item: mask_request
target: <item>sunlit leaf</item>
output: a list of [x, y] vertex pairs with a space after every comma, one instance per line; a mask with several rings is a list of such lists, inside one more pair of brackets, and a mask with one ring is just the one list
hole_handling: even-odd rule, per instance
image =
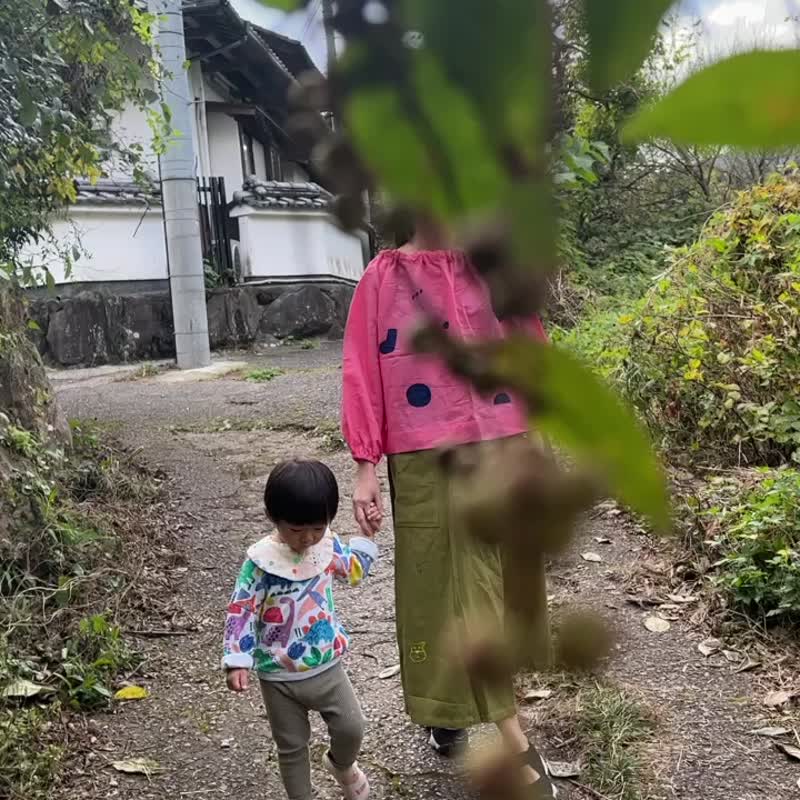
[[381, 178], [384, 187], [393, 198], [446, 217], [495, 206], [503, 191], [505, 180], [474, 111], [466, 97], [449, 83], [429, 54], [421, 53], [413, 61], [410, 90], [390, 85], [360, 88], [350, 99], [346, 111], [349, 128], [362, 156]]
[[148, 690], [143, 687], [133, 685], [129, 685], [118, 690], [114, 695], [114, 699], [120, 701], [126, 701], [147, 699], [146, 698], [150, 696]]
[[625, 132], [629, 139], [667, 137], [680, 144], [715, 145], [731, 145], [744, 148], [770, 149], [800, 144], [800, 51], [755, 52], [737, 55], [711, 66], [692, 76], [663, 99], [634, 118]]
[[653, 454], [647, 437], [629, 410], [625, 408], [609, 388], [586, 367], [566, 351], [522, 337], [513, 337], [506, 340], [497, 348], [492, 370], [532, 400], [534, 427], [567, 447], [584, 462], [598, 470], [615, 493], [632, 508], [648, 517], [657, 529], [664, 531], [670, 528], [670, 511], [664, 475]]
[[652, 46], [661, 19], [673, 4], [673, 0], [585, 0], [586, 17], [591, 49], [590, 73], [593, 85], [599, 90], [605, 90], [633, 75], [645, 60]]
[[131, 774], [142, 774], [148, 777], [165, 771], [163, 767], [155, 760], [147, 758], [132, 758], [129, 759], [112, 762], [112, 766], [116, 771]]
[[26, 679], [19, 678], [11, 682], [11, 683], [0, 689], [0, 697], [5, 698], [23, 699], [33, 697], [39, 695], [52, 693], [54, 690], [50, 687], [32, 682]]
[[450, 4], [428, 0], [406, 0], [408, 26], [423, 33], [426, 49], [435, 55], [450, 81], [472, 100], [485, 128], [498, 147], [510, 145], [531, 156], [546, 134], [549, 110], [548, 102], [550, 57], [550, 30], [545, 3], [504, 0], [488, 3], [483, 0], [462, 0], [455, 15]]

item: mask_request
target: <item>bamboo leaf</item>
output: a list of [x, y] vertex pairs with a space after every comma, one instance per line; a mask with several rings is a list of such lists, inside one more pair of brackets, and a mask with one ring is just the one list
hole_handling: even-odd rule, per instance
[[713, 145], [729, 145], [745, 148], [776, 148], [800, 144], [800, 51], [753, 52], [737, 55], [698, 72], [653, 106], [644, 110], [628, 124], [625, 134], [629, 140], [666, 137], [680, 144]]

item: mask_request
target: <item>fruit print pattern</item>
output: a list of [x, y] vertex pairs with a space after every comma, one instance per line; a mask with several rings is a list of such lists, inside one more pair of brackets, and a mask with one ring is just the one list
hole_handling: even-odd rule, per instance
[[318, 575], [306, 580], [290, 581], [267, 572], [262, 565], [248, 558], [242, 567], [229, 604], [225, 627], [223, 665], [228, 668], [254, 668], [262, 679], [271, 680], [297, 679], [302, 674], [329, 667], [345, 654], [348, 646], [347, 634], [337, 617], [334, 602], [333, 584], [334, 578], [355, 587], [367, 576], [377, 556], [377, 546], [370, 540], [353, 536], [348, 546], [333, 534], [333, 554], [330, 564]]

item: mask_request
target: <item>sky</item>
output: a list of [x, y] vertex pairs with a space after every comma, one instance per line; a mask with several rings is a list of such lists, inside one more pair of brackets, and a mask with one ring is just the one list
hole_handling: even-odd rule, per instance
[[[712, 55], [723, 54], [735, 47], [800, 45], [800, 23], [788, 20], [789, 17], [800, 16], [800, 0], [683, 0], [677, 5], [680, 16], [686, 25], [700, 18], [702, 47]], [[321, 0], [311, 0], [307, 9], [288, 15], [265, 7], [259, 0], [231, 0], [241, 16], [263, 26], [302, 41], [317, 64], [323, 68], [325, 63], [325, 40], [321, 16]]]

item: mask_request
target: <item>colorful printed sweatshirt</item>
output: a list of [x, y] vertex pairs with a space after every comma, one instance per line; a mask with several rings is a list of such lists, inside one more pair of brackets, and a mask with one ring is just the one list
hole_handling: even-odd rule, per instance
[[274, 536], [268, 536], [249, 548], [229, 604], [224, 637], [223, 668], [254, 668], [261, 679], [275, 681], [301, 680], [333, 666], [348, 649], [348, 635], [336, 616], [333, 594], [333, 579], [338, 578], [355, 587], [367, 575], [378, 554], [377, 544], [367, 538], [353, 537], [347, 545], [329, 531], [319, 543], [298, 555]]
[[452, 374], [440, 358], [414, 353], [410, 333], [422, 317], [438, 319], [450, 335], [463, 339], [500, 340], [518, 326], [544, 342], [546, 335], [538, 317], [527, 320], [517, 326], [497, 320], [487, 286], [461, 251], [424, 251], [408, 253], [388, 249], [377, 256], [360, 279], [352, 301], [344, 337], [342, 421], [343, 434], [355, 460], [377, 463], [384, 455], [432, 449], [445, 444], [455, 445], [514, 436], [528, 429], [527, 408], [511, 391], [499, 391], [488, 397], [481, 395], [470, 383]]

